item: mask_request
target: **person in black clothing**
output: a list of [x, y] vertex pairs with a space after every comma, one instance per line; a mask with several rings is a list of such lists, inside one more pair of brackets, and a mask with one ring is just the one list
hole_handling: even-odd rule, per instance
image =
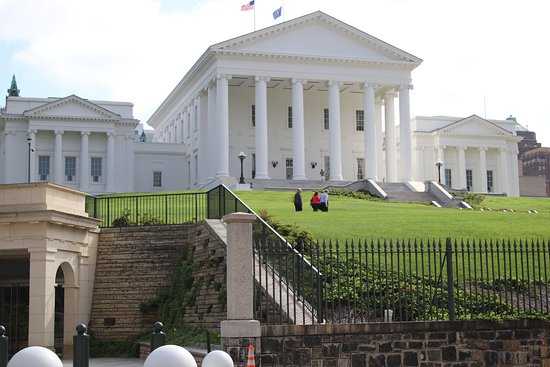
[[298, 188], [294, 196], [294, 203], [295, 211], [297, 212], [301, 212], [302, 210], [302, 201], [301, 192], [302, 192], [301, 188]]

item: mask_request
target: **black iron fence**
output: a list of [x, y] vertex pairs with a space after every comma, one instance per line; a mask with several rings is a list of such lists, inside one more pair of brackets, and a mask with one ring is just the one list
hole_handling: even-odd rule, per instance
[[520, 318], [550, 318], [550, 303], [548, 269], [550, 262], [550, 242], [541, 240], [513, 241], [454, 240], [410, 241], [328, 241], [300, 246], [300, 261], [293, 255], [296, 249], [269, 239], [254, 242], [256, 280], [255, 304], [256, 318], [267, 323], [347, 323], [389, 321]]

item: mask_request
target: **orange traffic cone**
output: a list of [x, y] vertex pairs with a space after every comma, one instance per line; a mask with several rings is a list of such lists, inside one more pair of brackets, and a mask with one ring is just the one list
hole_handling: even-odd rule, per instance
[[254, 346], [251, 344], [249, 344], [248, 349], [248, 356], [247, 363], [246, 367], [256, 367], [255, 360], [255, 355]]

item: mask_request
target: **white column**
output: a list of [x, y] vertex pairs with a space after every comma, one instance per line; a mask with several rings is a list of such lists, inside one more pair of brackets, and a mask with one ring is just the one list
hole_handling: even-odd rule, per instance
[[270, 78], [260, 77], [255, 77], [255, 117], [256, 121], [255, 132], [255, 144], [256, 168], [255, 179], [269, 179], [268, 168], [268, 132], [267, 109], [267, 82]]
[[208, 130], [208, 152], [206, 153], [208, 157], [207, 166], [207, 174], [208, 180], [212, 180], [215, 175], [215, 169], [216, 161], [215, 154], [216, 150], [215, 147], [217, 139], [216, 138], [218, 132], [216, 128], [216, 86], [214, 82], [210, 82], [208, 86], [207, 94], [208, 102], [207, 110]]
[[502, 193], [506, 193], [507, 195], [510, 193], [509, 184], [509, 175], [507, 150], [504, 146], [499, 148], [499, 152], [500, 184], [500, 188]]
[[87, 192], [89, 188], [90, 167], [89, 166], [90, 162], [89, 153], [89, 138], [90, 132], [83, 131], [81, 132], [80, 161], [80, 191]]
[[56, 273], [55, 260], [55, 252], [51, 252], [45, 249], [30, 249], [29, 298], [29, 319], [28, 342], [29, 346], [40, 346], [53, 349], [54, 345], [54, 322], [55, 300], [55, 277]]
[[217, 140], [218, 160], [216, 170], [216, 177], [229, 177], [229, 131], [228, 108], [228, 81], [229, 77], [225, 75], [218, 75], [216, 79], [216, 86], [217, 94], [216, 98], [217, 118], [218, 142]]
[[377, 158], [377, 172], [378, 180], [382, 180], [385, 176], [385, 158], [383, 148], [383, 132], [382, 109], [382, 102], [379, 98], [375, 100], [375, 122], [376, 134]]
[[458, 183], [457, 188], [460, 189], [466, 189], [466, 173], [465, 156], [465, 152], [466, 148], [462, 146], [457, 146], [458, 160]]
[[202, 89], [199, 95], [199, 149], [198, 153], [199, 171], [199, 182], [201, 185], [205, 183], [208, 175], [208, 165], [207, 156], [210, 155], [208, 151], [208, 138], [209, 140], [208, 132], [207, 109], [206, 105], [207, 101], [206, 98], [205, 91], [206, 90]]
[[305, 148], [304, 115], [303, 84], [305, 81], [294, 79], [292, 81], [292, 118], [293, 126], [292, 124], [293, 146], [293, 180], [306, 180], [305, 167]]
[[342, 169], [341, 127], [340, 120], [341, 116], [340, 105], [340, 83], [335, 81], [329, 81], [328, 85], [329, 87], [329, 118], [330, 140], [330, 180], [339, 181], [343, 180]]
[[55, 144], [54, 153], [54, 182], [61, 185], [64, 181], [63, 178], [64, 174], [63, 165], [63, 138], [64, 130], [55, 130], [55, 141], [54, 146]]
[[377, 181], [378, 179], [377, 170], [378, 159], [377, 155], [378, 151], [376, 135], [376, 124], [375, 101], [375, 84], [365, 82], [364, 86], [363, 101], [365, 115], [364, 144], [364, 158], [366, 165], [366, 177]]
[[395, 116], [395, 105], [394, 107], [395, 92], [392, 90], [386, 92], [384, 97], [385, 107], [385, 128], [386, 160], [386, 182], [397, 182], [397, 172], [396, 149], [396, 139]]
[[127, 134], [125, 141], [126, 145], [126, 149], [127, 171], [128, 169], [127, 178], [127, 192], [134, 192], [134, 180], [135, 182], [134, 167], [135, 158], [134, 149], [134, 138], [132, 134]]
[[437, 151], [437, 161], [441, 162], [442, 164], [440, 168], [439, 168], [434, 164], [436, 171], [436, 179], [441, 181], [440, 184], [445, 185], [446, 185], [445, 178], [445, 146], [438, 146]]
[[106, 184], [106, 192], [115, 192], [115, 188], [114, 186], [116, 173], [115, 172], [115, 138], [113, 132], [107, 132], [106, 157], [107, 161]]
[[516, 197], [520, 196], [519, 179], [518, 155], [518, 147], [515, 143], [511, 148], [509, 154], [510, 154], [511, 170], [511, 175], [509, 180], [510, 184], [510, 190], [509, 196]]
[[400, 131], [400, 168], [401, 172], [400, 176], [403, 182], [412, 180], [412, 134], [411, 127], [410, 108], [409, 89], [412, 87], [408, 84], [400, 85], [399, 94]]
[[[30, 155], [30, 162], [28, 163], [30, 167], [30, 181], [32, 182], [36, 181], [37, 170], [36, 163], [36, 138], [37, 130], [29, 130], [28, 134], [28, 138], [30, 139], [31, 148]], [[28, 174], [28, 170], [27, 173], [25, 174]], [[26, 179], [28, 179], [27, 176]], [[28, 145], [27, 148], [28, 150]]]
[[479, 161], [480, 159], [479, 165], [480, 173], [479, 171], [480, 183], [480, 192], [485, 193], [487, 192], [487, 171], [486, 154], [487, 148], [485, 147], [480, 147], [479, 150]]

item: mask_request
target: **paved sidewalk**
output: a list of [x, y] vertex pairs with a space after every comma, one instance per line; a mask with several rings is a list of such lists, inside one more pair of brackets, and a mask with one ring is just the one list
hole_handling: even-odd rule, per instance
[[[138, 359], [124, 359], [102, 358], [94, 359], [90, 360], [90, 367], [143, 367], [143, 361]], [[63, 367], [72, 367], [72, 361], [63, 361]]]

